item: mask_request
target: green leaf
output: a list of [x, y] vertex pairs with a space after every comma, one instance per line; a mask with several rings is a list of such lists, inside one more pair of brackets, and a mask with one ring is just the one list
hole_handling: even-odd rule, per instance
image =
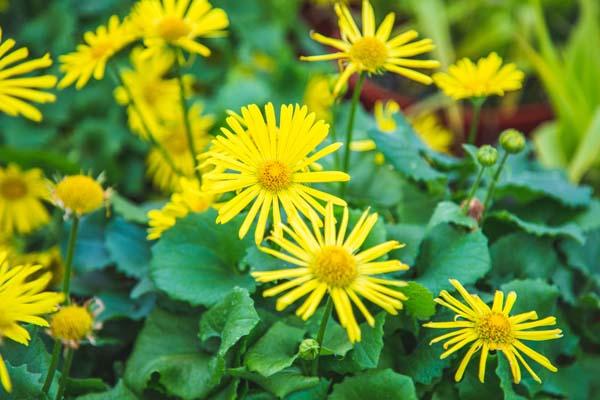
[[[105, 231], [107, 222], [103, 209], [83, 217], [80, 221], [73, 262], [74, 267], [81, 271], [90, 271], [104, 268], [113, 263], [112, 258], [105, 244]], [[64, 227], [63, 232], [63, 239], [61, 245], [62, 254], [66, 256], [66, 250], [71, 221], [67, 222]]]
[[[321, 355], [335, 355], [338, 357], [344, 357], [349, 351], [353, 349], [353, 344], [349, 341], [346, 330], [332, 318], [330, 316], [324, 336]], [[318, 332], [325, 308], [326, 307], [320, 307], [310, 319], [306, 322], [307, 329], [314, 339], [317, 336]]]
[[404, 306], [407, 312], [414, 317], [421, 320], [427, 319], [435, 314], [435, 303], [433, 300], [433, 294], [425, 287], [417, 282], [408, 282], [408, 286], [400, 288], [401, 292], [408, 296], [408, 300], [404, 301]]
[[572, 238], [581, 243], [585, 242], [585, 238], [582, 229], [576, 224], [571, 222], [560, 226], [550, 226], [538, 223], [526, 221], [511, 213], [505, 210], [493, 212], [487, 215], [486, 219], [491, 218], [509, 223], [514, 225], [526, 232], [539, 237], [547, 236], [550, 237], [567, 237]]
[[600, 158], [600, 107], [597, 107], [586, 130], [583, 134], [583, 138], [578, 144], [577, 149], [568, 167], [569, 178], [575, 182], [579, 182], [584, 175], [593, 165], [597, 163]]
[[113, 193], [110, 198], [110, 202], [116, 214], [119, 215], [128, 221], [145, 225], [148, 221], [147, 212], [143, 209], [117, 193]]
[[138, 398], [125, 384], [123, 381], [119, 381], [115, 387], [105, 392], [101, 393], [95, 393], [77, 397], [77, 400], [137, 400]]
[[251, 372], [243, 368], [228, 369], [229, 375], [252, 381], [266, 390], [279, 398], [283, 398], [294, 392], [314, 387], [318, 385], [320, 381], [318, 377], [311, 377], [303, 375], [297, 368], [289, 368], [271, 375], [267, 378], [257, 373]]
[[[6, 394], [0, 385], [0, 395], [2, 395], [2, 399], [9, 400], [35, 399], [42, 398], [42, 387], [45, 380], [45, 373], [37, 372], [31, 372], [26, 365], [14, 366], [8, 361], [5, 362], [13, 388], [12, 392], [10, 394]], [[56, 380], [51, 390], [50, 397], [54, 397], [57, 389]]]
[[572, 239], [562, 241], [559, 246], [561, 250], [565, 255], [567, 260], [568, 265], [572, 266], [587, 275], [594, 275], [600, 278], [600, 228], [587, 233], [585, 242], [583, 245]]
[[346, 378], [340, 383], [334, 385], [332, 393], [329, 397], [330, 400], [352, 400], [375, 399], [391, 399], [416, 400], [417, 398], [415, 386], [411, 378], [407, 376], [396, 373], [390, 369], [369, 371]]
[[204, 342], [210, 339], [218, 338], [220, 342], [218, 349], [218, 355], [222, 356], [243, 337], [249, 334], [253, 328], [257, 325], [260, 319], [254, 307], [254, 303], [245, 289], [239, 288], [235, 288], [232, 292], [202, 315], [200, 322], [200, 340]]
[[78, 395], [91, 393], [96, 392], [102, 392], [106, 391], [109, 387], [102, 379], [98, 378], [77, 378], [69, 377], [67, 381], [65, 394], [66, 393], [70, 396], [74, 396]]
[[518, 297], [510, 315], [531, 311], [536, 311], [541, 319], [552, 314], [556, 306], [556, 301], [559, 295], [559, 291], [556, 287], [549, 285], [540, 279], [527, 279], [523, 280], [514, 280], [502, 285], [500, 289], [507, 293], [510, 291], [515, 291]]
[[242, 220], [242, 216], [224, 225], [215, 224], [216, 213], [214, 209], [200, 214], [191, 214], [177, 221], [176, 225], [165, 233], [152, 249], [151, 275], [157, 287], [165, 292], [173, 299], [186, 301], [194, 305], [212, 306], [221, 300], [237, 286], [253, 291], [255, 287], [254, 281], [249, 274], [240, 272], [238, 266], [251, 242], [249, 235], [243, 240], [238, 240], [238, 230]]
[[0, 159], [5, 163], [15, 163], [19, 165], [23, 168], [41, 168], [49, 175], [59, 172], [66, 175], [79, 173], [80, 168], [77, 164], [70, 161], [61, 154], [49, 151], [48, 149], [40, 150], [23, 150], [10, 147], [0, 146]]
[[224, 365], [223, 359], [219, 357], [212, 357], [200, 350], [197, 336], [198, 318], [188, 316], [172, 314], [157, 308], [148, 318], [136, 341], [132, 354], [127, 363], [124, 377], [125, 383], [140, 396], [152, 378], [168, 393], [185, 399], [201, 398], [207, 395], [219, 382], [223, 373]]
[[460, 206], [450, 201], [443, 201], [437, 205], [427, 227], [428, 230], [442, 223], [450, 223], [472, 229], [477, 228], [478, 224], [474, 219], [466, 215], [465, 214]]
[[485, 275], [490, 268], [490, 257], [487, 245], [487, 239], [480, 230], [467, 233], [447, 225], [443, 224], [435, 227], [428, 233], [421, 246], [421, 250], [415, 266], [419, 277], [415, 280], [437, 294], [440, 290], [452, 288], [447, 279], [453, 278], [458, 280], [465, 285], [472, 284]]
[[279, 320], [248, 350], [245, 356], [244, 363], [249, 370], [257, 372], [263, 376], [268, 377], [292, 365], [296, 359], [299, 345], [305, 335], [305, 330], [300, 328], [290, 326]]
[[440, 349], [428, 344], [433, 338], [442, 335], [437, 329], [428, 329], [422, 331], [417, 337], [418, 341], [413, 351], [407, 355], [400, 355], [395, 357], [397, 360], [396, 364], [398, 368], [399, 372], [412, 377], [416, 382], [429, 385], [442, 376], [444, 370], [450, 363], [449, 359], [440, 359]]
[[139, 279], [147, 275], [151, 257], [151, 252], [149, 243], [146, 239], [146, 233], [144, 229], [137, 225], [128, 222], [124, 219], [120, 217], [116, 217], [109, 222], [106, 228], [105, 237], [106, 247], [111, 257], [116, 264], [118, 270], [124, 273], [125, 275]]
[[413, 265], [419, 252], [420, 245], [425, 235], [426, 228], [422, 225], [412, 224], [386, 224], [387, 236], [388, 240], [396, 240], [407, 245], [404, 247], [389, 253], [389, 257], [392, 259], [398, 259], [409, 265]]
[[[497, 367], [495, 371], [500, 380], [500, 385], [504, 393], [504, 400], [524, 400], [528, 397], [519, 396], [515, 391], [513, 385], [513, 379], [508, 362], [504, 356], [497, 352]], [[525, 378], [525, 375], [522, 376]]]

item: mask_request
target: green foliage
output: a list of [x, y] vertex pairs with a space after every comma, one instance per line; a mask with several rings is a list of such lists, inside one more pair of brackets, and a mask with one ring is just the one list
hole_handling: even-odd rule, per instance
[[400, 398], [410, 400], [417, 399], [414, 383], [410, 377], [396, 373], [389, 369], [366, 371], [353, 377], [348, 377], [342, 382], [335, 385], [332, 393], [329, 399], [344, 400], [358, 400], [366, 398]]

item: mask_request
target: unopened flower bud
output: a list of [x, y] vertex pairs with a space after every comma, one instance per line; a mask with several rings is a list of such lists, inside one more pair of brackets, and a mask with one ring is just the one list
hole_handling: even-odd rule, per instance
[[318, 343], [315, 339], [304, 339], [299, 346], [299, 356], [303, 359], [309, 361], [316, 359], [319, 353], [319, 349], [320, 347]]
[[508, 153], [515, 154], [520, 152], [525, 146], [526, 141], [524, 135], [520, 132], [514, 129], [508, 129], [503, 132], [500, 136], [499, 141], [501, 145]]
[[498, 153], [496, 149], [489, 145], [485, 145], [478, 149], [477, 154], [477, 158], [479, 162], [482, 166], [487, 167], [493, 166], [496, 162], [498, 157]]

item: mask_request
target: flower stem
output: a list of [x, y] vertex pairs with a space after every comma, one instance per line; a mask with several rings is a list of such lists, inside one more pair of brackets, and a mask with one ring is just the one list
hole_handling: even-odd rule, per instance
[[329, 296], [325, 306], [325, 310], [322, 318], [316, 340], [319, 346], [319, 353], [316, 358], [312, 361], [311, 376], [317, 376], [318, 374], [319, 360], [325, 333], [328, 322], [329, 321], [333, 306], [333, 302], [331, 296]]
[[42, 391], [45, 394], [47, 394], [50, 388], [52, 382], [54, 378], [55, 372], [57, 367], [60, 354], [61, 347], [61, 343], [59, 340], [55, 340], [53, 348], [51, 360], [47, 375], [43, 386]]
[[470, 130], [468, 138], [468, 144], [475, 144], [480, 118], [481, 111], [484, 101], [485, 103], [485, 98], [473, 98], [471, 102], [473, 106], [473, 114], [471, 122]]
[[474, 182], [464, 203], [463, 202], [462, 210], [465, 214], [467, 213], [469, 209], [469, 205], [471, 201], [474, 196], [476, 191], [479, 187], [484, 172], [486, 168], [486, 166], [482, 166]]
[[191, 126], [188, 113], [188, 105], [185, 96], [185, 88], [181, 71], [181, 62], [182, 54], [176, 54], [175, 71], [176, 76], [179, 86], [181, 109], [183, 116], [185, 131], [187, 138], [190, 155], [192, 159], [192, 165], [194, 169], [194, 173], [200, 186], [202, 183], [202, 175], [198, 163], [197, 157], [198, 155], [194, 138], [192, 132]]
[[153, 147], [157, 149], [163, 158], [176, 175], [181, 176], [183, 175], [182, 171], [177, 167], [169, 153], [164, 147], [156, 138], [152, 132], [135, 100], [129, 87], [126, 85], [116, 67], [110, 65], [109, 69], [112, 73], [114, 79], [125, 91], [129, 100], [129, 104], [137, 114], [143, 129]]
[[[346, 139], [344, 151], [343, 166], [343, 172], [348, 173], [349, 167], [350, 156], [351, 152], [350, 148], [352, 140], [356, 109], [358, 104], [362, 87], [364, 83], [365, 77], [365, 73], [360, 73], [360, 74], [354, 88], [346, 133]], [[341, 188], [340, 195], [343, 198], [346, 192], [347, 182], [342, 182]]]
[[68, 243], [67, 252], [65, 267], [65, 271], [63, 281], [63, 287], [62, 291], [65, 297], [65, 303], [69, 305], [71, 301], [70, 296], [70, 286], [72, 271], [72, 263], [73, 259], [76, 240], [78, 231], [79, 223], [79, 218], [74, 214]]
[[487, 209], [492, 198], [494, 193], [496, 184], [498, 179], [509, 155], [509, 152], [505, 152], [498, 167], [494, 175], [490, 185], [484, 201], [484, 210], [488, 210]]
[[70, 371], [73, 359], [74, 354], [74, 350], [68, 347], [67, 346], [65, 357], [65, 361], [64, 363], [58, 391], [56, 396], [56, 400], [62, 400], [66, 387], [66, 385]]

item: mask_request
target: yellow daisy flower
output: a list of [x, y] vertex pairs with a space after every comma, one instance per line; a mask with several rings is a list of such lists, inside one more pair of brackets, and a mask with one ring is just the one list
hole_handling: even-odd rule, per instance
[[328, 77], [324, 75], [314, 75], [309, 81], [304, 93], [303, 103], [316, 114], [317, 118], [329, 122], [332, 118], [331, 108], [334, 103], [335, 99], [330, 86], [330, 81]]
[[102, 324], [96, 321], [97, 316], [105, 309], [104, 304], [98, 299], [93, 298], [82, 305], [72, 303], [64, 306], [51, 316], [48, 334], [56, 340], [60, 340], [64, 346], [74, 349], [78, 349], [82, 341], [87, 340], [94, 345], [95, 341], [93, 335], [94, 331], [101, 329]]
[[[156, 138], [168, 153], [176, 167], [182, 172], [185, 177], [193, 178], [195, 167], [189, 154], [189, 145], [185, 125], [180, 108], [178, 108], [172, 116], [170, 121], [166, 121], [159, 129]], [[180, 176], [172, 169], [158, 149], [154, 148], [148, 153], [147, 164], [147, 173], [152, 179], [154, 185], [164, 191], [174, 191], [177, 187]], [[204, 149], [213, 137], [208, 133], [214, 122], [214, 118], [210, 115], [202, 115], [203, 107], [197, 103], [190, 107], [188, 114], [193, 137], [197, 148]], [[179, 118], [172, 118], [179, 115]]]
[[340, 323], [346, 330], [350, 341], [354, 343], [361, 340], [361, 332], [353, 311], [352, 303], [359, 309], [370, 326], [374, 326], [374, 318], [360, 299], [359, 295], [379, 306], [394, 316], [403, 306], [402, 301], [408, 298], [402, 293], [387, 286], [400, 287], [407, 285], [403, 281], [374, 277], [377, 275], [405, 270], [410, 267], [397, 260], [375, 261], [389, 252], [405, 246], [399, 242], [391, 240], [361, 251], [361, 247], [378, 219], [377, 213], [369, 214], [369, 210], [364, 212], [350, 233], [346, 236], [349, 216], [348, 207], [344, 207], [342, 219], [338, 229], [332, 203], [327, 203], [323, 229], [312, 222], [312, 230], [297, 216], [290, 219], [291, 229], [286, 226], [282, 227], [291, 239], [275, 235], [268, 238], [287, 253], [260, 246], [261, 251], [298, 266], [294, 268], [264, 272], [252, 272], [252, 276], [260, 283], [289, 280], [264, 291], [264, 297], [271, 297], [294, 288], [277, 300], [276, 307], [280, 312], [305, 295], [310, 294], [295, 313], [305, 321], [314, 314], [326, 293], [331, 297]]
[[26, 118], [38, 122], [42, 120], [42, 113], [28, 102], [45, 103], [54, 102], [56, 98], [54, 94], [45, 92], [38, 89], [49, 89], [54, 87], [56, 83], [56, 77], [52, 75], [45, 75], [33, 77], [23, 77], [24, 74], [51, 66], [52, 62], [49, 53], [38, 59], [29, 60], [16, 65], [12, 65], [27, 58], [29, 54], [28, 48], [22, 47], [9, 53], [16, 43], [13, 39], [2, 40], [2, 30], [0, 27], [0, 111], [11, 116], [21, 115]]
[[181, 178], [179, 182], [180, 189], [172, 195], [169, 202], [159, 210], [152, 210], [148, 212], [149, 226], [147, 239], [152, 240], [159, 239], [163, 233], [175, 225], [176, 220], [184, 217], [193, 212], [199, 213], [207, 210], [214, 203], [215, 199], [213, 195], [202, 192], [196, 179]]
[[334, 202], [339, 205], [346, 205], [345, 201], [328, 193], [309, 187], [309, 183], [336, 182], [348, 181], [351, 177], [342, 171], [309, 171], [309, 166], [340, 148], [343, 143], [334, 143], [312, 153], [327, 137], [330, 126], [321, 120], [316, 121], [315, 113], [309, 113], [306, 106], [282, 105], [278, 125], [273, 104], [265, 105], [265, 117], [256, 104], [241, 108], [242, 116], [234, 114], [225, 119], [230, 128], [222, 128], [223, 136], [215, 137], [211, 150], [206, 153], [203, 166], [213, 165], [216, 169], [204, 175], [203, 190], [217, 194], [237, 191], [236, 196], [219, 208], [217, 223], [227, 223], [254, 201], [239, 231], [240, 239], [245, 236], [258, 215], [255, 237], [256, 244], [262, 241], [271, 209], [276, 232], [281, 232], [281, 205], [289, 218], [299, 211], [315, 223], [320, 223], [320, 218], [315, 210], [325, 215], [325, 209], [317, 200]]
[[[10, 266], [6, 261], [7, 253], [0, 253], [0, 343], [4, 337], [24, 345], [28, 345], [30, 338], [29, 332], [18, 323], [27, 323], [42, 326], [48, 326], [47, 321], [40, 316], [56, 310], [58, 304], [62, 301], [64, 296], [60, 293], [46, 292], [44, 291], [51, 279], [50, 273], [44, 273], [32, 279], [43, 267], [39, 265], [20, 265]], [[0, 354], [0, 382], [6, 391], [11, 392], [11, 384], [6, 367]]]
[[423, 73], [415, 71], [411, 68], [435, 69], [439, 67], [439, 62], [434, 60], [421, 60], [409, 58], [431, 51], [434, 47], [430, 38], [412, 42], [419, 34], [412, 29], [390, 39], [395, 17], [395, 13], [389, 13], [379, 27], [375, 30], [375, 18], [373, 8], [368, 0], [363, 0], [362, 7], [362, 33], [358, 28], [348, 7], [339, 3], [335, 3], [335, 11], [338, 17], [338, 23], [341, 34], [341, 40], [324, 36], [315, 32], [311, 32], [311, 38], [320, 43], [335, 48], [338, 52], [323, 55], [303, 57], [300, 59], [307, 61], [340, 60], [343, 70], [334, 88], [334, 95], [338, 95], [344, 85], [354, 73], [366, 72], [371, 73], [380, 73], [385, 70], [427, 85], [432, 83], [432, 79]]
[[49, 199], [48, 183], [40, 169], [31, 169], [23, 172], [16, 164], [11, 164], [5, 168], [0, 167], [0, 235], [10, 236], [15, 233], [26, 234], [48, 223], [49, 214], [41, 201]]
[[196, 40], [203, 37], [217, 37], [224, 36], [229, 23], [227, 15], [223, 9], [215, 8], [206, 0], [141, 0], [134, 7], [131, 14], [131, 21], [140, 36], [144, 38], [144, 43], [152, 53], [163, 50], [167, 46], [174, 46], [182, 48], [190, 53], [208, 57], [211, 53], [210, 49]]
[[42, 266], [44, 272], [50, 272], [52, 277], [51, 281], [48, 284], [47, 290], [56, 287], [57, 287], [62, 283], [65, 270], [64, 262], [60, 250], [57, 245], [43, 251], [20, 254], [17, 251], [9, 252], [9, 258], [8, 260], [14, 264], [38, 264]]
[[58, 84], [58, 88], [65, 88], [76, 82], [75, 85], [78, 90], [84, 87], [92, 76], [97, 80], [103, 79], [105, 72], [106, 65], [110, 58], [130, 43], [136, 39], [127, 21], [120, 22], [118, 16], [114, 15], [110, 17], [106, 26], [102, 25], [97, 28], [95, 32], [91, 31], [86, 32], [83, 37], [85, 43], [78, 45], [76, 51], [59, 57], [61, 64], [60, 69], [65, 75]]
[[517, 298], [517, 294], [513, 292], [508, 293], [505, 300], [503, 291], [496, 291], [491, 308], [476, 295], [471, 294], [456, 280], [450, 278], [450, 283], [456, 288], [466, 303], [461, 302], [444, 290], [435, 301], [439, 304], [455, 312], [456, 316], [452, 322], [431, 322], [424, 324], [425, 327], [446, 329], [459, 328], [451, 332], [440, 336], [432, 340], [431, 344], [448, 339], [443, 346], [446, 351], [439, 357], [443, 359], [469, 344], [471, 346], [463, 358], [455, 375], [455, 381], [461, 380], [469, 361], [476, 352], [481, 350], [479, 365], [479, 381], [484, 382], [486, 362], [489, 351], [501, 351], [507, 359], [509, 363], [514, 382], [518, 384], [521, 378], [520, 362], [537, 383], [542, 381], [529, 365], [521, 353], [555, 373], [558, 369], [544, 356], [524, 344], [521, 340], [541, 341], [562, 338], [562, 333], [561, 329], [543, 330], [529, 330], [533, 328], [556, 325], [556, 317], [547, 317], [539, 320], [536, 312], [532, 311], [510, 316], [510, 312]]
[[92, 212], [105, 205], [110, 195], [110, 190], [103, 189], [102, 184], [103, 176], [99, 177], [97, 180], [87, 175], [79, 174], [64, 177], [53, 189], [52, 197], [55, 204], [59, 207], [65, 210], [66, 214], [74, 214], [79, 217]]
[[517, 90], [521, 88], [524, 77], [524, 73], [517, 69], [516, 65], [512, 63], [502, 66], [502, 59], [495, 52], [491, 52], [488, 57], [479, 59], [476, 65], [470, 59], [464, 58], [460, 60], [454, 65], [450, 66], [447, 73], [439, 72], [433, 75], [434, 81], [446, 95], [456, 100], [467, 98], [487, 97], [493, 95], [503, 96], [505, 92]]

